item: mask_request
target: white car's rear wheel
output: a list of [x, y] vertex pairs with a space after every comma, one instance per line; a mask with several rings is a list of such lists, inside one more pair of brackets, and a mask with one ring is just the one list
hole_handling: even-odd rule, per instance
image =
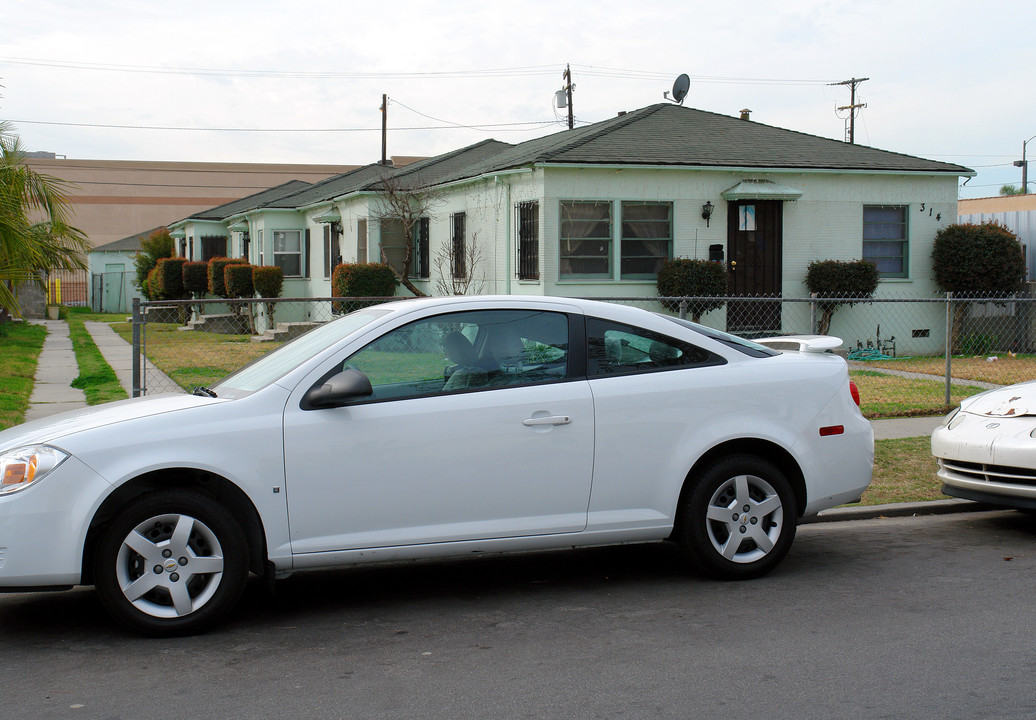
[[247, 577], [247, 550], [245, 536], [238, 522], [224, 507], [207, 496], [183, 490], [154, 492], [137, 499], [124, 508], [107, 528], [99, 545], [95, 564], [96, 586], [103, 604], [114, 617], [137, 631], [152, 635], [174, 635], [198, 632], [224, 616], [239, 599]]
[[701, 473], [681, 507], [677, 537], [691, 562], [705, 574], [722, 579], [745, 579], [759, 576], [769, 571], [781, 561], [790, 548], [796, 529], [796, 505], [791, 486], [781, 471], [768, 461], [749, 455], [737, 455], [725, 458], [709, 466]]

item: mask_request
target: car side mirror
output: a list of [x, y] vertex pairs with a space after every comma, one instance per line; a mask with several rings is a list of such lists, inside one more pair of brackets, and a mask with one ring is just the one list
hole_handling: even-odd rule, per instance
[[308, 391], [303, 399], [302, 409], [314, 409], [336, 407], [343, 405], [351, 401], [373, 395], [373, 389], [369, 379], [366, 375], [356, 369], [350, 368], [332, 376], [321, 385], [315, 386]]

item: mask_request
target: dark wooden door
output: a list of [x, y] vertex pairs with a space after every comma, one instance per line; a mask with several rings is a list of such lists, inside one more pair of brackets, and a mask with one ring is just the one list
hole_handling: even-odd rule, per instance
[[[728, 203], [728, 233], [727, 254], [729, 274], [729, 292], [732, 297], [760, 297], [779, 298], [781, 294], [782, 240], [782, 219], [783, 201], [767, 200], [742, 200]], [[768, 333], [780, 331], [781, 305], [779, 301], [746, 300], [729, 302], [727, 312], [727, 331], [745, 333]]]

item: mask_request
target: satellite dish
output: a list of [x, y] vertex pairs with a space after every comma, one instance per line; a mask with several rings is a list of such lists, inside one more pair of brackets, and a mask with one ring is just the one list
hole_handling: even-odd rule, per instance
[[677, 103], [681, 105], [689, 90], [690, 79], [687, 74], [681, 74], [674, 82], [672, 93], [672, 99]]

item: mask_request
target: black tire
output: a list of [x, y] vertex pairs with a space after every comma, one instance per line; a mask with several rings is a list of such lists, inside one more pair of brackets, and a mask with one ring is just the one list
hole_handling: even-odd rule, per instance
[[678, 510], [676, 538], [690, 563], [703, 574], [719, 579], [738, 580], [758, 577], [772, 570], [788, 552], [795, 535], [797, 520], [795, 497], [790, 484], [782, 472], [770, 462], [752, 455], [734, 455], [715, 461], [690, 481], [694, 484], [684, 496], [682, 505]]
[[225, 616], [237, 603], [247, 580], [248, 570], [247, 539], [238, 521], [225, 507], [209, 497], [189, 490], [174, 489], [153, 492], [137, 498], [125, 506], [105, 528], [95, 555], [95, 585], [103, 605], [114, 618], [135, 631], [152, 636], [171, 636], [197, 633], [209, 627]]

